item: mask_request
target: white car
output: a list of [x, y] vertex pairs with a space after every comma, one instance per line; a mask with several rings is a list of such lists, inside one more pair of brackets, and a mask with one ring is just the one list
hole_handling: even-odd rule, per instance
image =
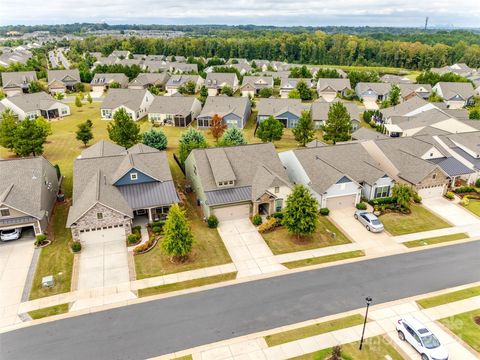
[[354, 218], [364, 225], [367, 230], [371, 232], [374, 232], [378, 233], [383, 231], [384, 230], [384, 226], [380, 221], [377, 216], [365, 210], [356, 210], [354, 214]]
[[18, 239], [21, 237], [22, 229], [23, 228], [14, 228], [16, 229], [1, 230], [0, 233], [0, 240], [5, 241], [17, 240]]
[[448, 360], [448, 354], [446, 350], [432, 332], [422, 323], [413, 317], [408, 317], [398, 320], [396, 327], [400, 340], [408, 342], [421, 356], [422, 360]]

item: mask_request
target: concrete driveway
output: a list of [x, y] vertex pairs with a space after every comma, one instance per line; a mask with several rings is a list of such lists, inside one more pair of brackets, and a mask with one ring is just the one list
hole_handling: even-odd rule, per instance
[[219, 223], [218, 231], [238, 271], [237, 278], [254, 275], [278, 271], [286, 269], [284, 266], [278, 263], [270, 249], [249, 219], [241, 219], [237, 220], [223, 221]]
[[347, 208], [331, 210], [329, 216], [338, 227], [353, 241], [360, 244], [367, 254], [368, 255], [376, 255], [380, 254], [384, 255], [388, 253], [397, 252], [405, 249], [403, 246], [397, 243], [385, 232], [379, 233], [373, 233], [368, 231], [359, 221], [354, 218], [354, 213], [356, 209], [352, 206]]
[[12, 325], [21, 321], [17, 316], [19, 304], [21, 303], [22, 295], [27, 277], [28, 272], [34, 252], [33, 237], [29, 237], [24, 235], [22, 238], [18, 240], [7, 242], [0, 242], [0, 328], [5, 326]]
[[82, 244], [82, 249], [79, 261], [79, 267], [78, 290], [88, 289], [102, 287], [108, 287], [115, 286], [119, 284], [129, 282], [128, 256], [125, 241], [124, 228], [114, 228], [102, 230], [82, 233], [80, 237]]
[[437, 197], [435, 198], [423, 199], [422, 204], [431, 211], [437, 214], [455, 226], [462, 226], [476, 224], [480, 225], [480, 219], [459, 205], [442, 197]]

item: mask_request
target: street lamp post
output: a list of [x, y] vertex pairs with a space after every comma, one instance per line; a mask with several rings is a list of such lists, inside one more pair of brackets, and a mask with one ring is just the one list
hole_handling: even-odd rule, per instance
[[364, 336], [366, 325], [368, 314], [369, 307], [372, 301], [372, 299], [371, 297], [367, 297], [365, 298], [366, 302], [366, 312], [364, 320], [363, 328], [360, 342], [359, 349], [360, 350], [362, 350], [363, 340], [364, 340]]

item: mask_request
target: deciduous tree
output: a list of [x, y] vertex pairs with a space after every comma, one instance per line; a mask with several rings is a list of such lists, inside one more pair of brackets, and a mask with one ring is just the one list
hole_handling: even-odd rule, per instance
[[318, 211], [317, 213], [318, 202], [308, 189], [302, 185], [295, 185], [291, 193], [287, 198], [284, 212], [283, 223], [289, 232], [294, 235], [299, 239], [301, 237], [310, 235], [315, 232], [318, 222]]
[[308, 143], [315, 139], [315, 128], [313, 120], [312, 120], [310, 111], [303, 111], [301, 116], [298, 121], [295, 127], [292, 131], [294, 135], [295, 139], [300, 145], [304, 146]]
[[274, 118], [273, 116], [269, 116], [269, 117], [261, 122], [258, 127], [256, 132], [256, 136], [264, 142], [271, 142], [279, 140], [282, 138], [284, 130], [284, 126], [279, 120]]
[[227, 128], [227, 125], [223, 123], [223, 119], [217, 114], [214, 114], [211, 120], [211, 123], [210, 132], [215, 139], [215, 140], [218, 144], [218, 140], [223, 134]]
[[80, 123], [76, 132], [76, 138], [77, 140], [82, 142], [86, 148], [89, 141], [93, 139], [93, 135], [91, 127], [87, 122], [83, 122], [85, 123]]
[[113, 116], [113, 121], [107, 125], [107, 129], [109, 136], [110, 140], [123, 147], [128, 148], [136, 144], [140, 141], [140, 126], [132, 120], [127, 112], [124, 108], [121, 108], [115, 112]]

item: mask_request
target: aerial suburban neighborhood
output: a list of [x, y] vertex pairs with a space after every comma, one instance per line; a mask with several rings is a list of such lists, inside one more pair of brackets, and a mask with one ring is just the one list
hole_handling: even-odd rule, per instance
[[[480, 359], [480, 31], [473, 26], [460, 29], [429, 26], [429, 16], [421, 24], [389, 25], [391, 15], [382, 15], [378, 28], [354, 23], [312, 23], [307, 12], [304, 25], [290, 22], [276, 26], [240, 22], [221, 26], [196, 14], [190, 25], [137, 25], [130, 16], [136, 5], [128, 5], [113, 25], [80, 16], [63, 25], [41, 25], [18, 15], [0, 25], [0, 359], [182, 359], [457, 360]], [[75, 10], [51, 3], [54, 17]], [[278, 3], [279, 15], [290, 18], [290, 10]], [[164, 7], [174, 13], [188, 1]], [[21, 12], [22, 5], [10, 4], [8, 12]], [[219, 16], [225, 10], [206, 7]], [[92, 10], [93, 19], [103, 13]]]

